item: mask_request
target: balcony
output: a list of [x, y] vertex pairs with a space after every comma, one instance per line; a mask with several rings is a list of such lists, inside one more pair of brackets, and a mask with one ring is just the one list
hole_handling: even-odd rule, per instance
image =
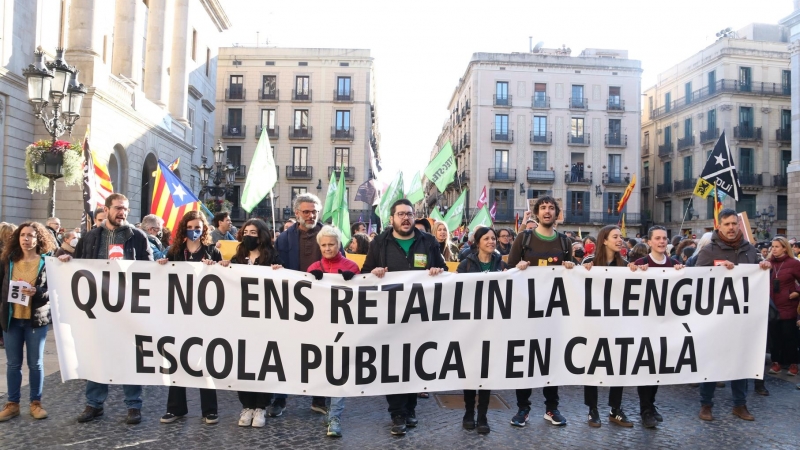
[[[598, 212], [594, 212], [590, 213], [590, 223], [615, 224], [621, 223], [622, 213], [616, 213], [614, 208], [614, 211]], [[626, 226], [641, 224], [641, 217], [640, 213], [625, 213], [625, 218]]]
[[627, 147], [627, 135], [623, 135], [618, 133], [605, 134], [605, 147], [614, 147], [623, 148]]
[[457, 174], [457, 180], [456, 180], [459, 185], [463, 185], [468, 183], [470, 179], [470, 174], [469, 170], [463, 170]]
[[564, 222], [574, 224], [588, 224], [590, 216], [588, 209], [575, 209], [569, 210], [569, 209], [565, 211]]
[[762, 128], [742, 125], [737, 125], [739, 126], [734, 127], [734, 138], [742, 140], [746, 140], [757, 141], [762, 139]]
[[277, 102], [280, 98], [279, 94], [279, 90], [265, 92], [261, 89], [259, 89], [258, 94], [258, 100], [261, 102]]
[[246, 211], [245, 211], [239, 207], [233, 207], [229, 213], [230, 219], [233, 221], [244, 221], [246, 218]]
[[354, 90], [350, 89], [352, 90], [346, 91], [333, 90], [333, 102], [354, 102]]
[[617, 97], [618, 98], [609, 98], [607, 102], [607, 111], [612, 112], [625, 112], [625, 101], [621, 100]]
[[268, 205], [263, 207], [259, 206], [253, 209], [250, 214], [250, 218], [271, 219], [273, 215], [273, 211], [272, 206]]
[[297, 102], [312, 102], [312, 90], [308, 89], [307, 91], [303, 91], [297, 92], [296, 90], [292, 90], [292, 101]]
[[[355, 177], [355, 167], [345, 167], [344, 173], [345, 177], [345, 180], [350, 181], [354, 181]], [[335, 172], [338, 180], [341, 175], [342, 171], [340, 166], [328, 166], [328, 179]]]
[[331, 141], [346, 141], [353, 142], [355, 134], [355, 127], [346, 128], [332, 127], [331, 130]]
[[550, 96], [538, 96], [534, 95], [532, 98], [532, 102], [531, 109], [550, 109]]
[[230, 126], [222, 124], [222, 137], [230, 139], [244, 139], [246, 136], [246, 126], [239, 124], [234, 125]]
[[650, 146], [649, 141], [642, 145], [642, 156], [648, 156], [650, 153]]
[[470, 133], [466, 132], [468, 133], [464, 133], [464, 134], [461, 141], [462, 147], [462, 149], [465, 149], [470, 147]]
[[574, 98], [570, 97], [569, 100], [569, 109], [576, 110], [588, 110], [588, 98]]
[[234, 167], [236, 167], [235, 177], [238, 178], [246, 178], [247, 170], [246, 171], [247, 167], [246, 165], [239, 165]]
[[787, 188], [788, 184], [788, 177], [785, 175], [774, 175], [773, 178], [773, 186], [781, 190], [785, 190]]
[[575, 135], [569, 132], [568, 137], [568, 142], [567, 140], [568, 145], [579, 146], [590, 146], [590, 135], [587, 134]]
[[719, 128], [714, 128], [714, 129], [702, 131], [700, 133], [700, 142], [703, 144], [715, 142], [719, 137], [720, 133], [719, 132]]
[[744, 189], [749, 190], [761, 190], [763, 187], [763, 178], [762, 174], [746, 173], [739, 173], [739, 178], [740, 184]]
[[689, 97], [684, 97], [673, 101], [668, 105], [664, 105], [656, 109], [651, 112], [651, 119], [657, 119], [680, 111], [696, 103], [720, 94], [727, 93], [732, 93], [757, 96], [766, 96], [791, 97], [791, 90], [789, 86], [785, 86], [780, 83], [757, 82], [753, 82], [746, 84], [742, 83], [738, 80], [724, 80], [719, 80], [713, 85], [704, 87], [691, 93]]
[[551, 170], [527, 170], [527, 181], [530, 183], [543, 183], [550, 184], [554, 183], [555, 179], [555, 172]]
[[246, 100], [246, 89], [238, 88], [226, 88], [225, 93], [225, 97], [226, 101], [242, 101]]
[[504, 209], [497, 208], [494, 222], [501, 223], [513, 223], [515, 219], [515, 212], [512, 206]]
[[491, 141], [501, 143], [514, 143], [514, 130], [501, 130], [491, 129]]
[[695, 136], [687, 136], [689, 137], [679, 138], [677, 142], [677, 149], [680, 153], [680, 151], [689, 150], [693, 147], [695, 142], [694, 137]]
[[675, 180], [673, 183], [673, 193], [677, 195], [681, 195], [691, 193], [694, 189], [697, 183], [697, 178], [689, 178], [691, 179]]
[[286, 179], [313, 179], [313, 166], [291, 166], [286, 166]]
[[656, 197], [661, 198], [670, 197], [673, 191], [673, 183], [665, 183], [663, 184], [658, 184], [656, 191]]
[[658, 156], [662, 158], [668, 157], [672, 156], [673, 151], [673, 147], [672, 143], [665, 143], [667, 144], [659, 145], [658, 148]]
[[[277, 140], [279, 137], [279, 126], [275, 126], [274, 128], [267, 128], [267, 134], [270, 140]], [[263, 127], [261, 126], [257, 126], [255, 134], [256, 139], [260, 138], [262, 131]]]
[[305, 127], [299, 128], [291, 127], [289, 130], [289, 139], [300, 139], [307, 140], [312, 139], [313, 133], [313, 127]]
[[489, 182], [516, 182], [516, 169], [498, 168], [490, 168], [488, 171]]
[[565, 171], [565, 175], [564, 180], [565, 184], [572, 185], [592, 185], [592, 172], [587, 173], [580, 171], [573, 172], [571, 171]]
[[512, 107], [513, 105], [513, 96], [509, 95], [505, 97], [498, 97], [497, 95], [493, 95], [493, 106], [498, 107]]
[[642, 188], [649, 188], [651, 185], [651, 179], [649, 175], [649, 171], [648, 170], [642, 178], [641, 187]]
[[777, 129], [776, 132], [776, 141], [778, 141], [781, 145], [786, 144], [790, 144], [791, 142], [791, 129], [785, 129], [781, 128], [783, 129]]
[[607, 186], [628, 186], [631, 180], [630, 173], [614, 173], [604, 172], [602, 175], [602, 183]]
[[535, 131], [530, 131], [530, 143], [538, 145], [548, 145], [552, 143], [552, 132], [547, 132], [541, 133], [540, 131], [537, 135]]

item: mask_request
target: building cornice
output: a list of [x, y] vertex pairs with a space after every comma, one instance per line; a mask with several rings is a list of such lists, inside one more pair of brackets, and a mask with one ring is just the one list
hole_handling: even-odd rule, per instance
[[0, 79], [21, 89], [27, 90], [27, 82], [25, 78], [20, 75], [10, 71], [4, 68], [0, 68]]
[[213, 112], [215, 110], [215, 106], [209, 101], [206, 99], [202, 99], [201, 103], [204, 109], [205, 109], [209, 112]]
[[188, 89], [188, 93], [194, 98], [198, 100], [202, 98], [203, 94], [195, 87], [193, 85], [189, 84]]
[[231, 27], [231, 23], [227, 15], [218, 0], [199, 0], [220, 32], [227, 30]]

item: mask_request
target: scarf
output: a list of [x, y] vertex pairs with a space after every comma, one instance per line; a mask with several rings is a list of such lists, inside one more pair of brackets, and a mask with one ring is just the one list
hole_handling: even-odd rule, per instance
[[743, 234], [741, 229], [739, 229], [736, 235], [732, 240], [728, 240], [723, 234], [717, 231], [718, 238], [727, 245], [737, 250], [739, 246], [741, 246], [743, 238]]
[[71, 246], [70, 246], [66, 241], [62, 243], [61, 248], [67, 252], [71, 255], [74, 254], [75, 250], [76, 249]]

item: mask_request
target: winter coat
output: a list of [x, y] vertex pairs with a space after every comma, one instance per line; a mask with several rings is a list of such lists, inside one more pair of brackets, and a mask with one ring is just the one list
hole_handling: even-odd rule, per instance
[[[445, 257], [444, 252], [442, 252], [443, 258], [448, 262], [459, 262], [459, 251], [458, 246], [451, 241], [448, 240], [445, 245], [449, 248], [450, 255], [449, 259]], [[441, 242], [440, 244], [440, 250], [441, 248]]]
[[[299, 230], [300, 224], [296, 223], [287, 230], [281, 233], [275, 241], [275, 245], [280, 263], [285, 268], [293, 270], [299, 270], [300, 266]], [[318, 232], [323, 225], [320, 221], [314, 229]]]
[[[460, 262], [457, 269], [457, 273], [480, 273], [482, 272], [477, 253], [470, 252], [465, 259]], [[502, 260], [502, 256], [499, 252], [495, 251], [491, 256], [489, 272], [499, 272], [507, 269], [508, 267], [506, 263]]]
[[324, 258], [311, 264], [308, 269], [308, 273], [315, 270], [319, 270], [326, 273], [338, 274], [340, 269], [343, 272], [348, 271], [358, 275], [360, 272], [358, 265], [354, 262], [344, 257], [338, 252], [335, 257], [330, 259], [326, 259]]
[[759, 253], [754, 246], [748, 242], [743, 240], [741, 245], [736, 249], [731, 247], [719, 238], [718, 231], [715, 231], [712, 235], [711, 242], [699, 250], [695, 265], [696, 267], [713, 266], [715, 260], [726, 260], [735, 264], [757, 264], [759, 261]]
[[165, 249], [162, 242], [155, 236], [147, 234], [147, 238], [154, 258], [156, 260], [166, 257], [167, 253], [167, 249]]
[[[146, 235], [143, 231], [135, 228], [129, 225], [118, 227], [117, 232], [127, 233], [127, 238], [123, 245], [124, 260], [154, 261], [153, 253]], [[102, 233], [102, 229], [106, 225], [102, 225], [87, 232], [77, 245], [73, 256], [77, 259], [99, 259], [99, 243]]]
[[[430, 234], [422, 232], [413, 227], [413, 231], [415, 239], [406, 256], [404, 252], [393, 235], [393, 230], [389, 227], [372, 241], [361, 271], [367, 273], [378, 267], [386, 268], [390, 271], [425, 270], [436, 267], [446, 269], [447, 267], [442, 255], [438, 241]], [[415, 265], [415, 255], [425, 255], [427, 261], [423, 267]]]
[[[49, 325], [52, 322], [50, 309], [44, 255], [42, 255], [37, 278], [35, 283], [36, 293], [30, 300], [31, 310], [31, 327], [36, 328]], [[11, 311], [11, 304], [7, 302], [11, 274], [13, 273], [13, 261], [6, 265], [0, 263], [0, 278], [2, 278], [2, 286], [0, 289], [0, 325], [3, 331], [7, 333], [12, 316]]]
[[779, 312], [781, 320], [791, 320], [797, 318], [797, 310], [800, 303], [800, 297], [792, 299], [789, 298], [792, 293], [796, 292], [800, 293], [800, 288], [797, 287], [800, 280], [800, 261], [797, 260], [785, 254], [783, 258], [772, 258], [771, 261], [772, 268], [770, 272], [770, 283], [777, 279], [780, 283], [779, 292], [775, 293], [772, 288], [773, 284], [770, 284], [770, 295], [772, 300]]
[[[222, 261], [222, 256], [219, 250], [213, 243], [208, 245], [201, 245], [201, 247], [198, 251], [200, 254], [201, 259], [207, 259], [216, 262]], [[191, 261], [186, 259], [186, 255], [184, 251], [180, 251], [177, 255], [165, 254], [169, 261]]]

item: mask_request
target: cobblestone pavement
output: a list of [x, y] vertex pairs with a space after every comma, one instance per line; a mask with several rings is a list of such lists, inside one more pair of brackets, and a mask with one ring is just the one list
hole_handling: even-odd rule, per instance
[[[491, 433], [484, 436], [461, 429], [462, 410], [440, 409], [435, 399], [420, 399], [417, 411], [420, 425], [401, 438], [392, 436], [384, 397], [348, 398], [342, 419], [344, 438], [326, 438], [320, 415], [310, 411], [310, 397], [290, 397], [286, 412], [280, 418], [268, 418], [265, 428], [239, 428], [237, 424], [240, 405], [234, 391], [218, 391], [220, 424], [204, 425], [201, 421], [198, 389], [189, 389], [189, 415], [173, 424], [163, 425], [158, 420], [165, 411], [167, 387], [144, 387], [143, 423], [132, 426], [124, 424], [125, 410], [120, 386], [111, 388], [103, 417], [87, 424], [76, 424], [75, 417], [83, 410], [85, 381], [60, 382], [60, 373], [46, 376], [43, 404], [51, 417], [37, 422], [27, 414], [27, 403], [23, 403], [22, 416], [0, 424], [0, 449], [60, 448], [89, 449], [135, 448], [223, 449], [256, 448], [310, 449], [327, 448], [433, 449], [564, 448], [673, 448], [682, 447], [718, 449], [797, 448], [800, 437], [800, 392], [794, 383], [770, 376], [766, 384], [772, 396], [762, 397], [749, 392], [747, 405], [756, 418], [756, 422], [745, 422], [732, 415], [731, 388], [717, 389], [714, 423], [698, 420], [699, 396], [696, 388], [688, 386], [661, 386], [657, 403], [666, 420], [656, 429], [644, 429], [640, 424], [636, 389], [626, 388], [623, 405], [636, 427], [627, 429], [610, 424], [605, 416], [601, 429], [586, 426], [582, 387], [561, 387], [561, 411], [569, 420], [567, 427], [555, 427], [542, 420], [543, 408], [541, 390], [533, 390], [531, 422], [524, 428], [512, 428], [508, 423], [515, 410], [489, 410]], [[514, 391], [499, 391], [506, 403], [515, 407]], [[600, 398], [607, 398], [607, 389], [601, 387]], [[28, 388], [23, 386], [23, 399], [27, 398]], [[607, 414], [608, 408], [601, 408], [601, 414]]]

